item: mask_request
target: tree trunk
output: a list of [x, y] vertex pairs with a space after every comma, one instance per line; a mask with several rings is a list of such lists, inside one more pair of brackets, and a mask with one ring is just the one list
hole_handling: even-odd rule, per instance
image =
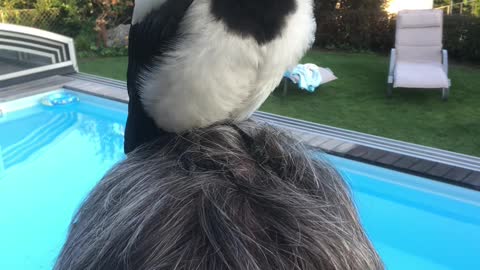
[[106, 47], [107, 45], [107, 39], [108, 39], [107, 35], [107, 31], [106, 24], [105, 20], [97, 20], [96, 29], [97, 27], [97, 47]]

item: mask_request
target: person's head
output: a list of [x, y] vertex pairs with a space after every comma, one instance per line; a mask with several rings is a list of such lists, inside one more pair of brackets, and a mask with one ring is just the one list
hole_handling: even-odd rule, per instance
[[75, 216], [66, 242], [55, 266], [57, 270], [75, 269], [82, 270], [98, 269], [151, 270], [173, 269], [186, 270], [320, 270], [324, 269], [347, 270], [370, 270], [383, 269], [382, 262], [364, 233], [347, 188], [340, 175], [326, 162], [316, 158], [298, 142], [276, 129], [251, 122], [246, 122], [236, 125], [219, 125], [182, 134], [173, 143], [162, 148], [156, 147], [155, 143], [141, 147], [129, 155], [127, 159], [112, 169], [94, 189]]

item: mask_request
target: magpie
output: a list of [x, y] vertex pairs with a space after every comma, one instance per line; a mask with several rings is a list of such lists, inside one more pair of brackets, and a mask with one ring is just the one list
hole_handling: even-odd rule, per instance
[[125, 133], [124, 153], [129, 153], [142, 144], [155, 140], [169, 141], [176, 134], [222, 122], [235, 122], [248, 119], [261, 105], [280, 83], [285, 72], [297, 64], [313, 43], [316, 26], [313, 11], [313, 0], [136, 0], [129, 36], [129, 52], [127, 78], [129, 101], [128, 116]]

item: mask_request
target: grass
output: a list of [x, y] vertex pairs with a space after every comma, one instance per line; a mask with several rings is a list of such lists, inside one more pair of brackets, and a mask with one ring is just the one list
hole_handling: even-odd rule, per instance
[[[388, 61], [388, 57], [371, 54], [334, 53], [321, 51], [312, 51], [303, 60], [331, 68], [340, 79], [321, 87], [313, 94], [293, 88], [290, 89], [287, 96], [282, 96], [281, 91], [276, 91], [260, 109], [264, 111], [347, 129], [467, 154], [480, 156], [480, 68], [468, 66], [452, 65], [449, 73], [453, 83], [449, 102], [442, 102], [440, 91], [395, 89], [393, 97], [389, 99], [385, 96]], [[125, 81], [127, 59], [123, 58], [110, 58], [82, 60], [79, 65], [82, 72], [92, 73]]]
[[126, 81], [126, 74], [127, 70], [128, 58], [126, 57], [112, 57], [108, 58], [85, 58], [79, 60], [79, 68], [81, 72], [88, 73], [119, 80]]

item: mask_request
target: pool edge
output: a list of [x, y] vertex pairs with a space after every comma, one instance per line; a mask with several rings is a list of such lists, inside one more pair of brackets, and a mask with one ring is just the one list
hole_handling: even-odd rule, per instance
[[[254, 119], [284, 128], [313, 148], [320, 150], [332, 155], [357, 161], [438, 181], [480, 191], [480, 158], [429, 147], [394, 140], [353, 131], [347, 130], [262, 112], [255, 112]], [[62, 77], [66, 79], [61, 88], [88, 94], [124, 103], [128, 103], [128, 95], [125, 82], [81, 73], [73, 73]]]

